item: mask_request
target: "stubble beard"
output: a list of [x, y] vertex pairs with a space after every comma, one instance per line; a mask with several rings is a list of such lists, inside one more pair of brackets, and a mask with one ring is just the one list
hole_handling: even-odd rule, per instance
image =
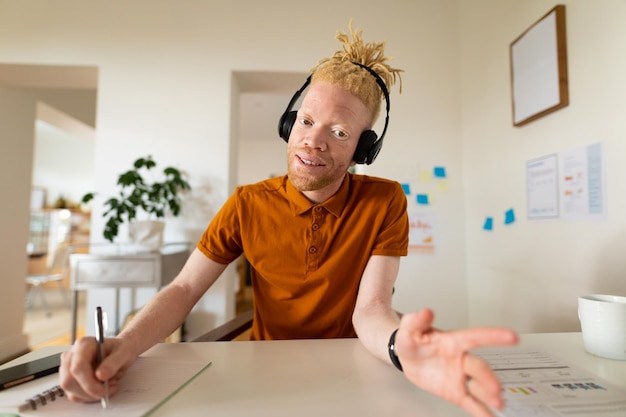
[[335, 168], [330, 171], [326, 171], [320, 175], [316, 175], [300, 172], [297, 168], [298, 161], [294, 161], [297, 157], [293, 154], [290, 153], [288, 157], [288, 178], [295, 188], [300, 191], [315, 191], [320, 190], [336, 182], [339, 176], [342, 178], [347, 170], [347, 166], [345, 169]]

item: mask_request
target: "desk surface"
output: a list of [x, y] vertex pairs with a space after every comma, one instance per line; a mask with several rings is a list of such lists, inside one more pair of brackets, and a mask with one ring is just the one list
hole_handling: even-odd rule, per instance
[[[206, 416], [258, 416], [339, 416], [343, 415], [376, 416], [455, 417], [468, 416], [462, 410], [413, 386], [395, 369], [372, 357], [356, 339], [255, 342], [226, 342], [159, 344], [147, 352], [147, 356], [176, 356], [192, 359], [201, 359], [214, 364], [153, 414], [155, 416]], [[521, 344], [539, 348], [583, 369], [591, 372], [626, 389], [626, 361], [617, 361], [599, 358], [585, 353], [580, 333], [522, 334]], [[40, 350], [13, 361], [12, 364], [61, 350], [57, 347]]]

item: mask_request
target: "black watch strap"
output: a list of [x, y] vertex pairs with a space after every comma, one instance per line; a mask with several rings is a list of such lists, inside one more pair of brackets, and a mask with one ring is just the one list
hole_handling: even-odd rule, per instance
[[392, 333], [389, 340], [388, 347], [388, 351], [391, 361], [396, 368], [401, 371], [403, 371], [403, 369], [399, 359], [395, 351], [395, 338], [397, 333], [399, 329], [395, 329]]

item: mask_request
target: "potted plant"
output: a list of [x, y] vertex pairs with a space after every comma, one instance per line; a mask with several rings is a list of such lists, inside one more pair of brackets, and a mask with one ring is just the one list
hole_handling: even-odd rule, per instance
[[[103, 235], [106, 240], [113, 242], [118, 235], [120, 225], [128, 221], [130, 241], [144, 246], [139, 240], [146, 239], [152, 242], [149, 249], [157, 249], [162, 245], [163, 222], [153, 220], [163, 218], [169, 213], [177, 217], [181, 211], [181, 192], [192, 189], [179, 170], [173, 167], [166, 167], [162, 172], [163, 181], [157, 181], [148, 176], [157, 165], [151, 156], [136, 159], [133, 168], [121, 174], [116, 182], [119, 187], [119, 195], [108, 199], [104, 204], [106, 208], [103, 215], [106, 219]], [[95, 192], [85, 194], [82, 198], [82, 203], [88, 203], [94, 198]], [[137, 215], [143, 212], [149, 220], [145, 222], [137, 221]], [[145, 224], [151, 225], [152, 229], [145, 231]]]

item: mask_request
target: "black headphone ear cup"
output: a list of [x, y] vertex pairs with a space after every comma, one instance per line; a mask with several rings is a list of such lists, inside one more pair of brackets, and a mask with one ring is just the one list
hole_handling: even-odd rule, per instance
[[[369, 164], [374, 161], [370, 158], [372, 147], [376, 145], [377, 137], [376, 133], [372, 130], [365, 130], [361, 135], [353, 156], [353, 161], [360, 165], [365, 163]], [[380, 146], [376, 146], [379, 150], [380, 150]]]
[[368, 165], [374, 162], [374, 161], [378, 155], [382, 147], [382, 137], [381, 139], [376, 141], [372, 147], [370, 149], [366, 163]]
[[290, 111], [284, 113], [281, 117], [279, 123], [279, 136], [286, 142], [288, 142], [291, 131], [296, 119], [297, 115], [297, 111]]

